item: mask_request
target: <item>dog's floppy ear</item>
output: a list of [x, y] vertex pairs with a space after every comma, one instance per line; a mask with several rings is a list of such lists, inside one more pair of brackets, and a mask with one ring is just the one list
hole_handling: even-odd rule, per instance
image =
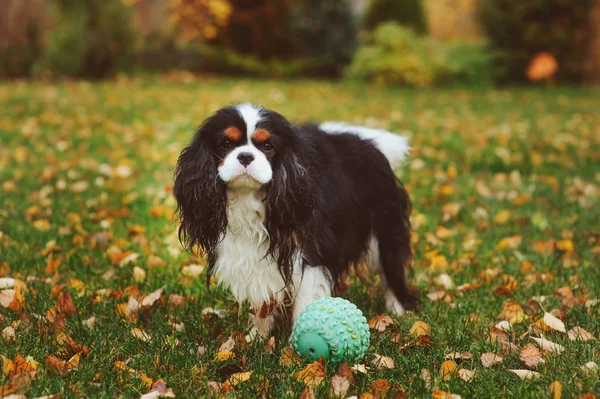
[[178, 204], [177, 209], [177, 215], [180, 221], [179, 238], [186, 249], [191, 251], [196, 245], [207, 253], [210, 265], [214, 263], [218, 243], [226, 227], [226, 188], [224, 182], [219, 179], [216, 158], [210, 147], [206, 130], [210, 127], [205, 123], [195, 134], [189, 146], [182, 151], [175, 170], [175, 180], [173, 192]]
[[294, 256], [301, 245], [307, 238], [306, 223], [312, 214], [315, 196], [311, 177], [304, 154], [304, 147], [298, 137], [292, 137], [292, 141], [278, 150], [277, 157], [273, 165], [273, 179], [268, 187], [266, 199], [266, 227], [269, 234], [270, 242], [269, 252], [276, 260], [285, 283], [291, 283]]

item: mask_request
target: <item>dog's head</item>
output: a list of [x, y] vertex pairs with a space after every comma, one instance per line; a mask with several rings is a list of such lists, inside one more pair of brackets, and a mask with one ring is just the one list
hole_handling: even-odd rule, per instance
[[271, 246], [278, 246], [278, 252], [285, 251], [280, 240], [290, 240], [292, 233], [309, 215], [313, 197], [305, 157], [305, 143], [294, 127], [281, 115], [273, 111], [247, 104], [221, 108], [203, 123], [193, 137], [189, 146], [182, 151], [175, 172], [174, 194], [178, 203], [178, 211], [181, 224], [180, 235], [188, 250], [197, 244], [207, 251], [210, 257], [227, 225], [226, 211], [227, 203], [227, 193], [246, 190], [264, 190], [266, 214], [265, 223], [271, 239]]

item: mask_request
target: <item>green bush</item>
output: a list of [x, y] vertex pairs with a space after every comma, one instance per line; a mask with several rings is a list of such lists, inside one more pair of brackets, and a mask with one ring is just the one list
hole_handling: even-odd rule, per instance
[[358, 44], [358, 32], [355, 18], [348, 0], [298, 0], [293, 3], [291, 11], [291, 30], [292, 42], [301, 56], [320, 60], [321, 65], [320, 74], [329, 75], [338, 75], [346, 65], [350, 62]]
[[577, 82], [583, 78], [586, 67], [585, 63], [590, 37], [590, 12], [597, 0], [532, 0], [528, 1], [518, 0], [481, 0], [479, 12], [481, 25], [487, 34], [491, 45], [498, 54], [496, 62], [504, 71], [501, 77], [503, 81], [520, 82], [526, 79], [525, 71], [530, 60], [536, 53], [546, 51], [554, 55], [559, 62], [558, 81]]
[[411, 28], [417, 33], [426, 33], [427, 29], [426, 18], [421, 0], [370, 0], [365, 16], [364, 25], [367, 29], [372, 30], [384, 22], [395, 22], [401, 25]]
[[383, 23], [372, 34], [368, 34], [364, 44], [357, 52], [352, 63], [346, 71], [347, 78], [363, 80], [392, 85], [399, 85], [423, 87], [438, 84], [469, 83], [489, 83], [493, 76], [492, 57], [483, 45], [476, 43], [457, 43], [449, 44], [438, 42], [426, 37], [419, 36], [410, 29], [400, 26], [395, 23]]
[[132, 57], [136, 38], [136, 32], [134, 26], [134, 10], [124, 5], [122, 0], [53, 0], [52, 9], [54, 26], [49, 32], [42, 58], [36, 66], [37, 73], [49, 72], [55, 75], [63, 75], [77, 77], [104, 78], [114, 75], [119, 68], [124, 66], [124, 62]]

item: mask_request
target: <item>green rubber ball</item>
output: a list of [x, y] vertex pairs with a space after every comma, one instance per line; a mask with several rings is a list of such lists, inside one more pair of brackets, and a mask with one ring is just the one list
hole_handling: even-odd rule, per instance
[[334, 297], [329, 297], [316, 300], [308, 305], [295, 321], [292, 333], [292, 342], [297, 353], [306, 361], [316, 361], [323, 357], [328, 361], [337, 362], [347, 361], [351, 363], [357, 362], [364, 357], [370, 342], [370, 332], [366, 319], [360, 310], [351, 302], [342, 298]]

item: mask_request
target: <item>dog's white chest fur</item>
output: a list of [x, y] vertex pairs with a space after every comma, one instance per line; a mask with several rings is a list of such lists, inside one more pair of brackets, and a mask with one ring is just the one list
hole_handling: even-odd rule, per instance
[[220, 283], [228, 287], [238, 302], [248, 301], [253, 308], [259, 308], [272, 297], [279, 300], [283, 298], [284, 282], [273, 259], [265, 256], [269, 245], [268, 233], [264, 224], [265, 219], [264, 192], [251, 190], [237, 190], [228, 194], [227, 223], [227, 229], [219, 247], [215, 270]]

